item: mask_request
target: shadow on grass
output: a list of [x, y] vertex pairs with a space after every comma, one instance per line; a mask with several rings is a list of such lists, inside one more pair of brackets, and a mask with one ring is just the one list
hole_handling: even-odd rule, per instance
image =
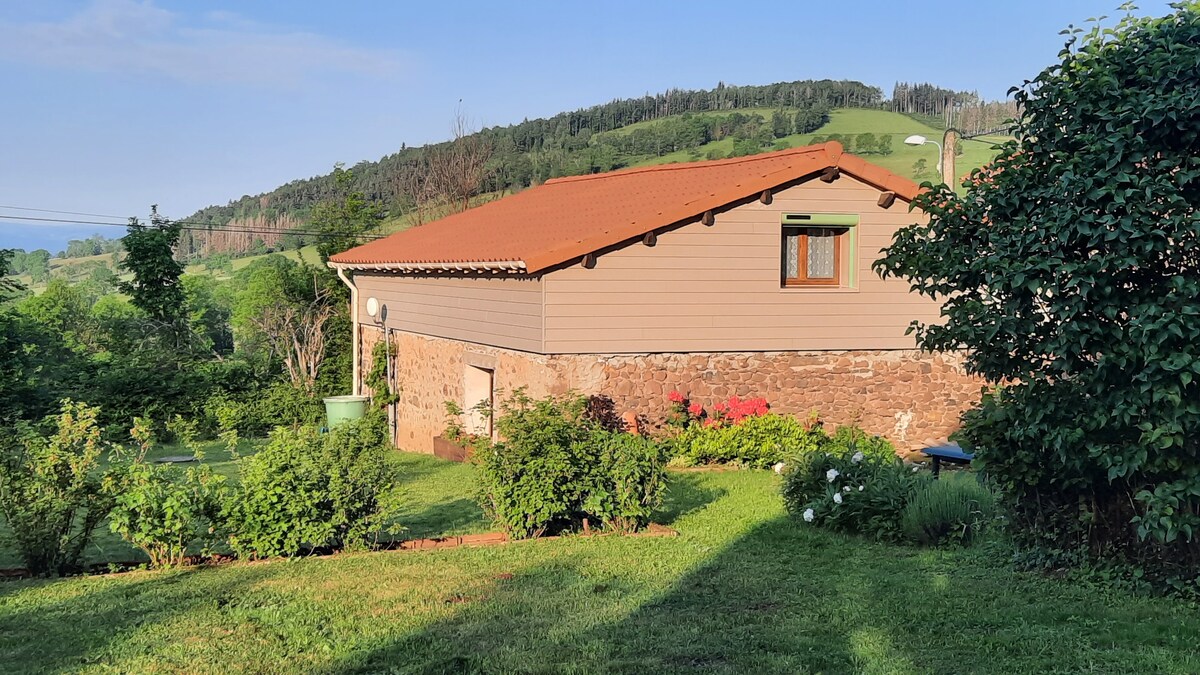
[[267, 570], [249, 567], [234, 577], [205, 568], [195, 568], [171, 573], [143, 573], [138, 579], [96, 577], [82, 582], [87, 584], [81, 591], [79, 583], [69, 585], [48, 581], [7, 582], [1, 586], [25, 591], [24, 596], [69, 592], [61, 599], [24, 601], [36, 603], [36, 610], [8, 597], [0, 603], [0, 670], [7, 672], [75, 672], [90, 665], [106, 663], [119, 643], [142, 630], [153, 630], [161, 624], [180, 619], [203, 608], [236, 602]]
[[671, 473], [663, 503], [653, 517], [654, 522], [665, 525], [672, 525], [680, 518], [700, 510], [725, 495], [725, 489], [708, 486], [699, 474]]
[[[575, 672], [850, 672], [876, 662], [870, 654], [860, 654], [845, 616], [868, 614], [871, 610], [871, 582], [859, 578], [853, 598], [844, 597], [840, 588], [822, 588], [831, 570], [844, 563], [846, 550], [822, 547], [825, 538], [812, 536], [783, 517], [761, 524], [684, 575], [660, 595], [647, 595], [647, 583], [618, 569], [609, 576], [597, 575], [583, 555], [557, 557], [554, 563], [537, 566], [492, 583], [477, 602], [468, 603], [450, 619], [371, 651], [354, 654], [329, 669], [332, 673]], [[876, 627], [873, 639], [899, 673], [911, 664], [900, 651], [903, 639]], [[631, 554], [625, 563], [632, 569], [650, 562]], [[809, 565], [828, 566], [822, 575], [805, 574]], [[673, 546], [688, 546], [683, 540], [657, 547], [665, 553]], [[864, 603], [843, 616], [845, 602]], [[636, 554], [637, 546], [623, 547]]]
[[473, 499], [458, 498], [431, 505], [419, 511], [404, 511], [396, 518], [406, 529], [396, 538], [406, 540], [476, 532], [486, 529], [487, 522], [479, 506]]
[[[667, 584], [651, 570], [682, 550], [702, 548], [702, 542], [686, 538], [640, 543], [618, 540], [602, 546], [557, 549], [538, 556], [539, 563], [489, 581], [462, 602], [448, 618], [410, 634], [390, 637], [382, 644], [367, 645], [333, 663], [327, 673], [654, 672], [788, 673], [1123, 672], [1200, 672], [1193, 637], [1200, 626], [1200, 608], [1167, 599], [1140, 601], [1016, 572], [1003, 565], [982, 560], [973, 552], [928, 550], [874, 543], [819, 531], [782, 516], [758, 524]], [[616, 563], [603, 568], [601, 558]]]

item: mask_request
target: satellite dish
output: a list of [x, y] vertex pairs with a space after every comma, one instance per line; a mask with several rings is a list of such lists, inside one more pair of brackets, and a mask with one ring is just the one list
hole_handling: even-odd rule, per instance
[[374, 297], [369, 297], [366, 302], [366, 310], [369, 317], [376, 317], [379, 312], [379, 301]]

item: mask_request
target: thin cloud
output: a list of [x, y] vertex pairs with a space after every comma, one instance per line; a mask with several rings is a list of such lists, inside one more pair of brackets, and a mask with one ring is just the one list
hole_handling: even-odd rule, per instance
[[289, 87], [299, 86], [322, 74], [355, 75], [371, 78], [396, 78], [407, 70], [405, 61], [399, 51], [353, 47], [310, 32], [274, 29], [227, 12], [211, 12], [189, 25], [188, 18], [154, 5], [152, 1], [118, 0], [96, 0], [87, 8], [58, 22], [0, 23], [0, 59], [66, 69], [116, 73], [158, 75], [192, 83], [215, 84], [229, 83]]

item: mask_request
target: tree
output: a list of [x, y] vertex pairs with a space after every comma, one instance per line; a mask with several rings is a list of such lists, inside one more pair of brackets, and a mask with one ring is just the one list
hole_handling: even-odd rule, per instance
[[151, 222], [149, 227], [143, 225], [136, 219], [131, 219], [122, 244], [127, 254], [121, 265], [122, 269], [132, 273], [134, 278], [119, 284], [120, 290], [130, 296], [133, 305], [144, 311], [152, 318], [161, 322], [172, 323], [179, 322], [187, 316], [185, 297], [180, 281], [184, 267], [174, 258], [174, 248], [178, 241], [181, 230], [179, 224], [171, 222], [157, 213], [157, 206], [152, 206]]
[[398, 179], [399, 188], [414, 206], [418, 223], [425, 221], [429, 206], [441, 206], [453, 214], [470, 208], [472, 199], [479, 195], [494, 168], [489, 163], [496, 149], [491, 137], [479, 132], [472, 132], [469, 120], [460, 110], [450, 125], [454, 140], [427, 149], [419, 161], [409, 165]]
[[330, 256], [362, 243], [362, 236], [378, 228], [382, 218], [382, 213], [378, 206], [368, 201], [363, 192], [352, 189], [354, 174], [340, 165], [335, 165], [334, 174], [340, 197], [319, 203], [313, 210], [312, 227], [323, 234], [316, 246], [322, 263], [327, 263]]
[[893, 150], [892, 145], [892, 136], [888, 134], [882, 134], [877, 137], [876, 153], [885, 156], [892, 154]]
[[282, 368], [292, 385], [311, 395], [328, 349], [329, 337], [326, 332], [342, 304], [334, 294], [336, 280], [331, 282], [321, 270], [273, 254], [243, 270], [237, 279], [237, 292], [233, 303], [232, 318], [235, 339], [239, 349], [258, 361], [260, 367], [269, 372], [277, 365]]
[[7, 249], [0, 249], [0, 300], [2, 300], [7, 296], [24, 290], [25, 286], [17, 279], [7, 276], [11, 273], [15, 273], [12, 262], [14, 251]]
[[867, 132], [858, 134], [855, 140], [856, 151], [861, 154], [872, 154], [878, 151], [878, 142], [874, 133]]
[[34, 283], [42, 283], [48, 280], [50, 271], [49, 262], [51, 258], [49, 251], [42, 249], [37, 249], [26, 254], [25, 259], [25, 271], [30, 275], [31, 279]]
[[924, 177], [928, 172], [928, 166], [926, 158], [918, 158], [912, 166], [912, 173], [913, 177], [918, 179]]
[[1008, 500], [1016, 542], [1048, 564], [1079, 562], [1078, 555], [1133, 563], [1150, 579], [1171, 587], [1200, 579], [1200, 163], [1200, 110], [1195, 104], [1195, 73], [1200, 71], [1200, 3], [1188, 2], [1164, 18], [1123, 18], [1114, 29], [1073, 32], [1057, 63], [1014, 92], [1023, 113], [991, 167], [971, 173], [969, 194], [961, 198], [947, 185], [934, 186], [915, 202], [930, 215], [928, 223], [901, 229], [875, 267], [883, 275], [907, 278], [914, 290], [943, 303], [941, 322], [914, 325], [919, 345], [928, 350], [965, 350], [966, 368], [990, 382], [1006, 383], [966, 417], [962, 437]]
[[793, 119], [788, 117], [782, 110], [776, 110], [772, 115], [771, 121], [772, 131], [774, 138], [782, 138], [791, 134], [795, 126]]
[[91, 319], [91, 304], [83, 288], [72, 284], [65, 279], [56, 277], [49, 282], [44, 292], [24, 298], [17, 306], [18, 311], [62, 337], [66, 344], [76, 351], [85, 352], [95, 343], [95, 326]]

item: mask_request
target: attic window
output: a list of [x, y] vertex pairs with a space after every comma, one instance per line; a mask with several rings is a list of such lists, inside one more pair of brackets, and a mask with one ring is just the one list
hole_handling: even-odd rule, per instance
[[851, 214], [783, 214], [781, 240], [781, 283], [785, 287], [826, 286], [853, 286], [853, 279], [847, 268], [852, 268], [854, 259], [852, 229], [858, 222], [858, 216]]

